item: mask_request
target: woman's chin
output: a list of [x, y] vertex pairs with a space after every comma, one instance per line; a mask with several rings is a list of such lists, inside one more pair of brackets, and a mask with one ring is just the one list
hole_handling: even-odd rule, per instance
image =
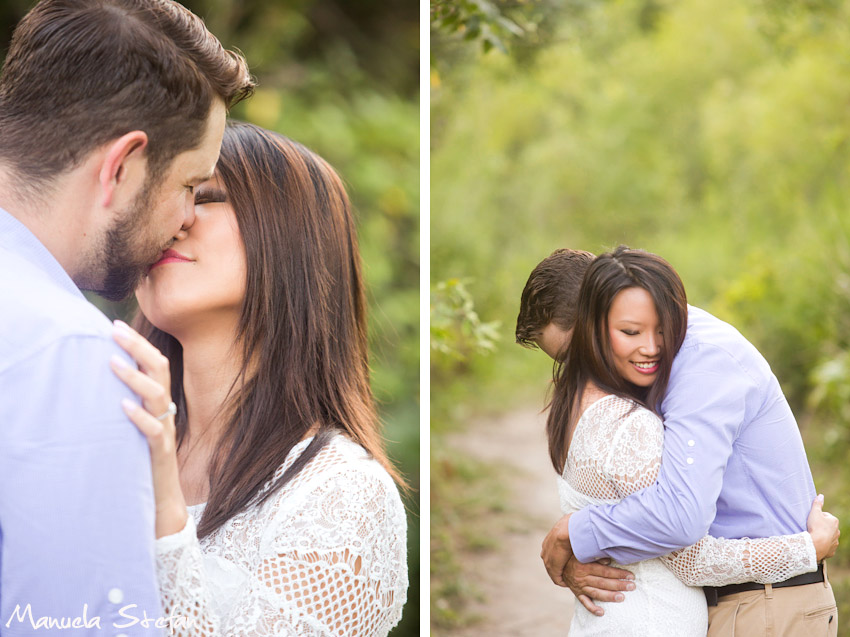
[[177, 313], [170, 311], [165, 311], [165, 308], [157, 307], [146, 307], [140, 303], [140, 310], [152, 325], [158, 329], [180, 340], [179, 334], [188, 329], [192, 322], [192, 318], [184, 313]]

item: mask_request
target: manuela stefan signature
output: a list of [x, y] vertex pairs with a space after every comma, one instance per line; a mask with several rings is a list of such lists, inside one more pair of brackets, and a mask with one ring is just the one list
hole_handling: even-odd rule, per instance
[[[42, 629], [52, 630], [61, 629], [94, 628], [101, 629], [101, 617], [97, 615], [88, 616], [88, 604], [83, 605], [82, 613], [76, 617], [68, 616], [59, 617], [45, 616], [34, 616], [30, 603], [22, 608], [19, 603], [12, 612], [4, 627], [9, 628], [15, 621], [20, 624], [29, 624], [33, 630]], [[166, 617], [150, 617], [145, 610], [141, 610], [140, 618], [137, 604], [128, 604], [117, 611], [122, 619], [112, 622], [112, 627], [120, 629], [134, 626], [138, 624], [146, 628], [153, 627], [163, 629], [167, 628], [172, 630], [193, 627], [197, 621], [196, 617], [173, 615]]]

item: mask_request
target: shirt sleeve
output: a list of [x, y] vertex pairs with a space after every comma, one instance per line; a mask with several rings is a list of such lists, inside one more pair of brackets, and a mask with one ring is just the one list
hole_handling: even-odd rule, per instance
[[[695, 544], [661, 558], [679, 579], [688, 585], [699, 586], [720, 586], [743, 582], [776, 583], [807, 572], [813, 572], [817, 567], [815, 548], [810, 533], [803, 532], [798, 534], [752, 539], [729, 539], [706, 536]], [[658, 474], [664, 440], [661, 425], [657, 417], [643, 408], [626, 417], [616, 432], [603, 466], [604, 477], [612, 486], [619, 497], [627, 497], [654, 483]]]
[[149, 451], [145, 439], [120, 410], [121, 398], [133, 396], [109, 369], [109, 358], [120, 349], [105, 336], [64, 337], [25, 359], [6, 367], [0, 377], [0, 387], [9, 392], [0, 402], [0, 521], [3, 559], [0, 568], [4, 635], [31, 635], [39, 617], [81, 619], [74, 634], [99, 635], [109, 632], [137, 635], [161, 634], [152, 625], [143, 626], [143, 616], [158, 618], [161, 612], [155, 576], [154, 511]]
[[186, 530], [157, 540], [159, 582], [167, 616], [191, 618], [183, 630], [175, 622], [172, 626], [175, 635], [210, 637], [215, 635], [350, 636], [384, 635], [399, 621], [407, 587], [404, 510], [392, 483], [361, 471], [346, 470], [332, 475], [305, 494], [286, 495], [298, 498], [306, 494], [302, 508], [294, 515], [291, 509], [275, 511], [275, 506], [261, 508], [246, 523], [265, 525], [259, 558], [227, 616], [218, 615], [211, 601], [210, 583], [204, 569], [204, 558], [190, 516]]
[[608, 557], [624, 564], [661, 556], [698, 541], [705, 536], [714, 517], [725, 469], [740, 427], [758, 408], [759, 385], [734, 358], [720, 348], [702, 345], [681, 350], [676, 359], [662, 410], [665, 420], [663, 460], [656, 483], [616, 504], [588, 507], [572, 515], [569, 523], [570, 541], [576, 556], [582, 563]]

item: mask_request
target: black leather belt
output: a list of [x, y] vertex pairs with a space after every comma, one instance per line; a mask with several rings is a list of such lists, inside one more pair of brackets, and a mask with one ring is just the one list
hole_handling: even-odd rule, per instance
[[[741, 592], [756, 590], [763, 590], [766, 585], [753, 582], [747, 582], [745, 583], [728, 585], [721, 587], [704, 587], [704, 591], [706, 596], [708, 606], [717, 606], [719, 598]], [[812, 584], [825, 581], [823, 564], [821, 562], [816, 571], [799, 575], [778, 583], [772, 584], [772, 588], [779, 588]]]

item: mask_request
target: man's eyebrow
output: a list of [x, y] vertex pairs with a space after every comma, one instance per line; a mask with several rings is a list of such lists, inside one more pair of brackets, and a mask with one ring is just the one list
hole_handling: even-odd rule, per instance
[[215, 174], [214, 170], [203, 175], [194, 177], [190, 181], [190, 183], [199, 184], [209, 180], [213, 178]]

